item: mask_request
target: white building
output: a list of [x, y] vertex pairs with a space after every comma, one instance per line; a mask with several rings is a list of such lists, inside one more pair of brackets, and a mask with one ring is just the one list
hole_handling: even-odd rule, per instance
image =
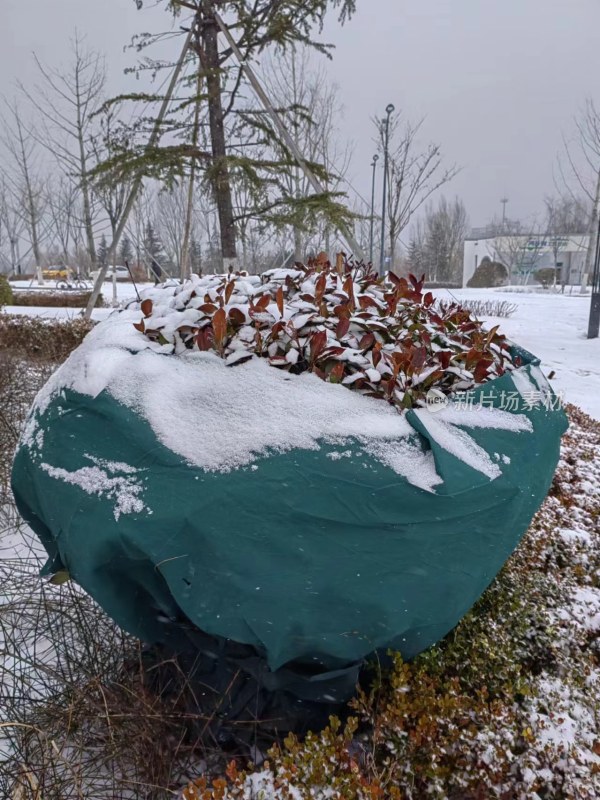
[[535, 283], [534, 274], [540, 269], [557, 267], [556, 282], [579, 286], [582, 280], [589, 241], [589, 235], [541, 236], [537, 234], [491, 235], [489, 229], [475, 229], [464, 243], [463, 284], [465, 287], [484, 257], [501, 263], [508, 269], [510, 284]]

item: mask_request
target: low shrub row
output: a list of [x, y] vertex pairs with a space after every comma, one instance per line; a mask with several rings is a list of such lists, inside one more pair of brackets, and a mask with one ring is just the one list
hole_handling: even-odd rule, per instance
[[60, 362], [67, 358], [73, 350], [80, 345], [85, 336], [93, 327], [94, 323], [81, 318], [70, 320], [50, 320], [37, 317], [32, 317], [4, 314], [0, 314], [0, 351], [7, 351], [30, 358], [54, 362]]
[[[85, 308], [87, 305], [91, 296], [91, 292], [83, 291], [28, 291], [14, 290], [12, 293], [12, 300], [4, 303], [7, 305], [30, 307], [52, 307]], [[95, 307], [104, 307], [104, 300], [102, 294], [99, 294], [96, 302]]]
[[466, 309], [474, 316], [478, 318], [483, 316], [505, 318], [511, 317], [518, 309], [518, 305], [507, 301], [485, 300], [472, 300], [464, 301], [461, 302], [462, 307]]

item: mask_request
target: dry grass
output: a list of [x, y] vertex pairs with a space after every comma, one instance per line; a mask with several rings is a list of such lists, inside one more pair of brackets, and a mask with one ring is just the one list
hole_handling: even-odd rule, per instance
[[[208, 720], [193, 712], [198, 706], [186, 677], [174, 663], [162, 664], [145, 652], [141, 644], [120, 630], [84, 592], [71, 582], [55, 587], [38, 576], [46, 557], [38, 541], [18, 517], [10, 491], [10, 466], [21, 428], [34, 396], [58, 364], [46, 356], [66, 353], [84, 333], [81, 325], [60, 326], [52, 346], [38, 349], [33, 360], [24, 358], [21, 340], [13, 350], [0, 350], [0, 798], [8, 800], [129, 800], [160, 800], [173, 797], [188, 776], [202, 768], [202, 757], [216, 762], [213, 748], [198, 744], [192, 732], [206, 727]], [[16, 326], [21, 333], [30, 331], [27, 324]]]

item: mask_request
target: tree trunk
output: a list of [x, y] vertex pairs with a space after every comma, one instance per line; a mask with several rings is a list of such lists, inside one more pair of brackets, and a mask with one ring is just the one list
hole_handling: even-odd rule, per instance
[[300, 228], [298, 226], [294, 226], [293, 230], [294, 236], [294, 258], [295, 262], [303, 262], [304, 258], [303, 254], [302, 235]]
[[36, 265], [37, 278], [40, 285], [44, 283], [42, 271], [41, 258], [38, 235], [38, 210], [36, 204], [32, 182], [30, 175], [24, 139], [20, 122], [17, 119], [17, 126], [22, 164], [22, 171], [24, 182], [32, 249]]
[[95, 269], [97, 259], [95, 245], [90, 195], [90, 189], [84, 140], [85, 134], [82, 116], [82, 102], [79, 78], [79, 70], [76, 74], [77, 136], [79, 154], [80, 174], [80, 187], [82, 192], [83, 210], [83, 219], [87, 242], [87, 248], [91, 263], [91, 270]]
[[221, 76], [219, 60], [218, 27], [213, 15], [214, 0], [204, 0], [202, 9], [203, 15], [200, 20], [203, 61], [203, 66], [206, 72], [206, 80], [208, 100], [210, 133], [213, 159], [213, 171], [212, 185], [217, 206], [220, 228], [221, 249], [224, 262], [235, 262], [237, 257], [235, 224], [233, 218], [233, 207], [230, 178], [228, 169], [222, 97]]

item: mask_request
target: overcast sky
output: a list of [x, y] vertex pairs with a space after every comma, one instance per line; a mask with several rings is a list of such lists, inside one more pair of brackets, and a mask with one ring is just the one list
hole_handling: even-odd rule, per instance
[[[516, 219], [541, 211], [544, 195], [555, 192], [556, 157], [563, 136], [573, 132], [573, 118], [589, 95], [600, 101], [600, 3], [596, 0], [357, 0], [358, 14], [342, 29], [330, 21], [325, 36], [337, 45], [333, 61], [327, 64], [332, 80], [339, 84], [345, 108], [345, 126], [355, 144], [352, 182], [365, 197], [370, 193], [370, 162], [374, 150], [371, 118], [392, 102], [413, 120], [426, 116], [425, 137], [441, 144], [448, 163], [456, 162], [464, 168], [445, 193], [458, 195], [464, 199], [473, 225], [482, 225], [501, 210], [500, 199], [505, 194], [510, 200], [507, 214]], [[0, 93], [11, 96], [16, 78], [27, 82], [33, 79], [31, 52], [36, 51], [48, 64], [68, 60], [68, 41], [75, 28], [86, 34], [91, 45], [107, 54], [112, 88], [136, 88], [133, 77], [122, 77], [122, 69], [134, 61], [134, 53], [122, 51], [132, 35], [141, 30], [161, 30], [169, 23], [165, 12], [153, 7], [138, 13], [132, 0], [0, 0]]]

